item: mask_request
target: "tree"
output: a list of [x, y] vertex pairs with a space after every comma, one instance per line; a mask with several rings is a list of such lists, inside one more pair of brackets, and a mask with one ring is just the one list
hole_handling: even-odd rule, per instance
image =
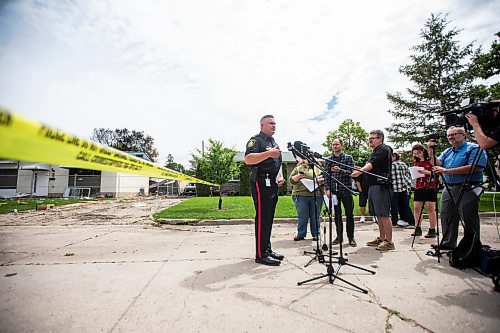
[[174, 159], [172, 155], [170, 154], [168, 154], [166, 162], [164, 167], [172, 170], [177, 171], [181, 173], [185, 174], [186, 170], [184, 166], [181, 164], [174, 162]]
[[[196, 175], [221, 185], [226, 183], [238, 174], [239, 170], [234, 159], [237, 152], [233, 149], [223, 147], [222, 142], [211, 139], [210, 138], [207, 150], [204, 154], [200, 150], [196, 149], [198, 155], [192, 154], [193, 158], [196, 163]], [[221, 191], [219, 191], [219, 209], [222, 209], [222, 202]]]
[[325, 155], [332, 155], [331, 145], [333, 140], [337, 138], [343, 139], [344, 147], [344, 152], [352, 156], [356, 165], [363, 165], [370, 154], [368, 143], [368, 133], [361, 127], [359, 122], [355, 122], [350, 119], [345, 119], [339, 126], [337, 130], [330, 131], [327, 135], [326, 141], [322, 145], [328, 149]]
[[417, 142], [426, 142], [429, 134], [434, 133], [439, 133], [442, 142], [446, 142], [445, 123], [440, 113], [453, 110], [459, 108], [462, 100], [468, 97], [473, 87], [472, 83], [475, 77], [473, 59], [477, 58], [480, 53], [480, 48], [473, 50], [473, 42], [462, 48], [456, 38], [461, 31], [454, 28], [447, 31], [448, 21], [446, 16], [432, 14], [421, 31], [422, 43], [411, 48], [416, 53], [410, 56], [411, 63], [400, 67], [399, 71], [410, 79], [415, 86], [405, 89], [408, 97], [404, 97], [401, 92], [387, 93], [387, 98], [395, 107], [388, 112], [397, 120], [387, 128], [389, 134], [388, 139], [398, 148]]
[[[500, 44], [495, 40], [492, 44], [490, 51], [479, 55], [474, 61], [476, 66], [475, 73], [477, 77], [485, 80], [500, 74]], [[476, 99], [483, 101], [489, 99], [495, 100], [500, 99], [500, 83], [497, 82], [489, 86], [481, 85], [474, 87], [472, 92]], [[496, 36], [500, 38], [500, 32], [496, 32]]]
[[147, 154], [153, 162], [157, 162], [158, 152], [154, 145], [154, 140], [151, 136], [147, 135], [142, 131], [136, 131], [134, 130], [130, 131], [126, 128], [113, 130], [102, 128], [95, 128], [93, 132], [91, 139], [105, 145], [122, 151], [139, 152], [143, 152]]

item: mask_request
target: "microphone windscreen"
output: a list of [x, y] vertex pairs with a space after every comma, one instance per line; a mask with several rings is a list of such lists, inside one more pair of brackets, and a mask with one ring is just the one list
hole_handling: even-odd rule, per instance
[[304, 143], [300, 141], [295, 141], [294, 144], [295, 149], [301, 152], [303, 151]]

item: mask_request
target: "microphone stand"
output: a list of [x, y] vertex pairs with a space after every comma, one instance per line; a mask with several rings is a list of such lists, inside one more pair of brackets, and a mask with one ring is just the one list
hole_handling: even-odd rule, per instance
[[[368, 290], [360, 287], [338, 276], [341, 268], [346, 265], [374, 274], [376, 272], [348, 263], [348, 259], [344, 259], [342, 252], [342, 241], [340, 244], [340, 255], [335, 262], [333, 260], [334, 255], [331, 244], [332, 242], [332, 212], [333, 198], [332, 183], [336, 182], [336, 191], [339, 184], [352, 193], [355, 193], [343, 184], [332, 175], [332, 173], [321, 168], [325, 176], [330, 178], [329, 187], [330, 193], [328, 214], [329, 218], [329, 240], [330, 244], [329, 249], [329, 260], [325, 264], [327, 268], [327, 273], [313, 278], [298, 282], [297, 284], [299, 285], [326, 277], [327, 277], [332, 285], [336, 278], [337, 279], [367, 294]], [[350, 168], [354, 170], [354, 167], [350, 166], [325, 158], [316, 153], [312, 156]], [[338, 209], [335, 214], [335, 218], [339, 219], [340, 223], [342, 223], [341, 216]], [[339, 265], [336, 271], [333, 267], [334, 263], [339, 264]], [[339, 205], [338, 201], [335, 205]]]
[[318, 232], [319, 228], [318, 223], [318, 206], [316, 189], [319, 188], [317, 177], [315, 171], [315, 166], [322, 171], [323, 171], [321, 167], [313, 157], [307, 154], [303, 154], [299, 151], [293, 146], [289, 142], [288, 148], [292, 153], [294, 157], [298, 156], [308, 161], [310, 167], [312, 167], [313, 177], [313, 188], [314, 212], [314, 223], [311, 224], [317, 234], [316, 241], [316, 248], [314, 252], [308, 251], [304, 251], [304, 255], [314, 255], [309, 262], [304, 265], [304, 267], [309, 266], [316, 259], [320, 264], [325, 262], [324, 256], [322, 250], [320, 246], [320, 236]]

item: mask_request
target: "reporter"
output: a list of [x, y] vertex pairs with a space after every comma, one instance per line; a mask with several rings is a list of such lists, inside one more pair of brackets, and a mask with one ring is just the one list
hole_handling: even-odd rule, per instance
[[[303, 240], [306, 236], [307, 232], [307, 226], [310, 222], [310, 231], [314, 241], [320, 236], [320, 218], [323, 201], [323, 196], [319, 188], [315, 190], [316, 192], [316, 203], [314, 200], [314, 192], [310, 192], [300, 180], [303, 179], [313, 180], [313, 170], [309, 166], [307, 160], [301, 159], [290, 175], [289, 179], [293, 187], [292, 192], [292, 199], [296, 207], [298, 219], [297, 234], [294, 238], [295, 241]], [[315, 168], [315, 172], [318, 177], [320, 173], [319, 169]]]
[[427, 238], [434, 238], [436, 234], [437, 221], [436, 210], [437, 195], [434, 188], [439, 186], [439, 182], [437, 178], [432, 175], [432, 165], [427, 151], [424, 146], [420, 144], [417, 144], [412, 147], [413, 161], [414, 166], [424, 168], [418, 171], [425, 176], [417, 179], [414, 194], [414, 216], [416, 223], [415, 233], [411, 235], [422, 236], [421, 222], [422, 216], [421, 217], [424, 201], [428, 213], [430, 226], [428, 232], [424, 237]]

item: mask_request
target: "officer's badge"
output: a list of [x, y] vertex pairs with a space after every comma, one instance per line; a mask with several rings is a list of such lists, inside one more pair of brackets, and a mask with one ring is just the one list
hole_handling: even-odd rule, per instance
[[250, 139], [247, 144], [247, 148], [250, 148], [254, 146], [256, 141], [255, 139]]

